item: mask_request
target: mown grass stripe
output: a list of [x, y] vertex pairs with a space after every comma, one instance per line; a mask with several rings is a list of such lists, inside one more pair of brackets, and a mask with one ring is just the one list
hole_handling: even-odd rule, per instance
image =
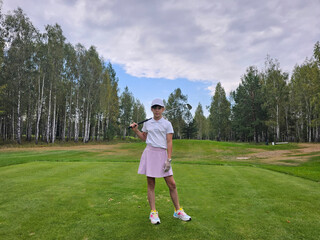
[[[223, 167], [181, 164], [175, 167], [174, 171], [181, 202], [193, 219], [191, 223], [184, 223], [172, 218], [173, 208], [166, 185], [162, 179], [157, 180], [156, 187], [157, 204], [162, 222], [160, 226], [151, 226], [147, 218], [149, 210], [146, 195], [146, 181], [144, 177], [137, 174], [137, 164], [125, 163], [94, 163], [35, 162], [21, 165], [0, 168], [1, 184], [1, 199], [6, 204], [1, 204], [0, 225], [0, 236], [28, 238], [31, 233], [35, 233], [34, 237], [41, 239], [81, 239], [86, 238], [103, 239], [107, 236], [113, 239], [158, 239], [184, 239], [186, 234], [191, 239], [294, 239], [304, 236], [314, 239], [319, 235], [319, 204], [320, 190], [318, 184], [267, 170], [242, 166]], [[11, 189], [11, 194], [4, 194]]]

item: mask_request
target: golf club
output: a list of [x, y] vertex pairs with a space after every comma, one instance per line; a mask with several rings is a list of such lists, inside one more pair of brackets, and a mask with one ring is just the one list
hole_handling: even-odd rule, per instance
[[[153, 118], [148, 118], [150, 119], [146, 119], [142, 121], [137, 123], [139, 125], [143, 123], [152, 119]], [[128, 129], [132, 128], [133, 127], [129, 126]]]
[[[183, 107], [187, 107], [189, 111], [190, 110], [192, 109], [192, 106], [189, 104], [184, 104]], [[177, 107], [175, 108], [174, 108], [168, 111], [165, 111], [164, 114], [166, 114], [179, 108], [181, 107]], [[153, 118], [148, 118], [150, 119], [146, 119], [142, 121], [137, 123], [139, 125], [143, 123], [152, 119]], [[133, 127], [129, 126], [128, 129], [132, 128]]]

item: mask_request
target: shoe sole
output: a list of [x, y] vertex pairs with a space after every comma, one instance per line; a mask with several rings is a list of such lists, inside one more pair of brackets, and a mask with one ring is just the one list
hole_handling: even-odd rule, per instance
[[191, 218], [188, 220], [184, 220], [174, 215], [173, 216], [173, 217], [181, 220], [187, 222], [187, 221], [191, 221], [192, 218]]
[[154, 223], [150, 220], [152, 219], [149, 219], [153, 225], [156, 225], [161, 223], [162, 222], [158, 221]]
[[160, 222], [155, 222], [157, 223], [150, 222], [154, 225], [160, 224]]

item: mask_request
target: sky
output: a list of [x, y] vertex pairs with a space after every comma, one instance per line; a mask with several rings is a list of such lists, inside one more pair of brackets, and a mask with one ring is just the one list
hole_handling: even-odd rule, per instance
[[259, 70], [263, 70], [265, 60], [267, 55], [279, 61], [281, 69], [290, 74], [296, 64], [302, 64], [306, 58], [312, 57], [314, 44], [320, 40], [320, 0], [271, 0], [265, 1], [255, 0], [142, 0], [2, 0], [4, 14], [20, 6], [32, 22], [43, 33], [45, 25], [58, 23], [62, 28], [68, 42], [75, 44], [80, 43], [88, 48], [93, 45], [104, 59], [112, 63], [119, 78], [120, 93], [127, 85], [131, 93], [144, 104], [148, 117], [151, 116], [150, 103], [155, 98], [162, 98], [167, 100], [169, 96], [176, 88], [180, 88], [183, 94], [188, 96], [188, 101], [193, 107], [193, 113], [200, 102], [207, 117], [209, 112], [206, 107], [210, 105], [216, 84], [220, 81], [228, 96], [231, 90], [236, 90], [248, 66], [257, 66]]

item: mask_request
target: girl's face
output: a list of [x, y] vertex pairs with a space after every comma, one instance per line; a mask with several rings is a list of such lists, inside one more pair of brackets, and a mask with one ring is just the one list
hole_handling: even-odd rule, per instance
[[157, 105], [152, 107], [151, 108], [151, 112], [152, 110], [155, 119], [160, 119], [162, 116], [163, 111], [164, 113], [165, 108]]

